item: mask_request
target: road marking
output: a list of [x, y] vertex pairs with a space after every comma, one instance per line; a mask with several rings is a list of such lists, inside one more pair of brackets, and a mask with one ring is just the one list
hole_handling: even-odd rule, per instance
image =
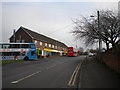
[[76, 78], [78, 74], [80, 68], [83, 62], [83, 61], [79, 64], [78, 64], [73, 73], [68, 84], [70, 86], [74, 86], [75, 84]]
[[36, 72], [31, 74], [18, 80], [10, 82], [13, 84], [19, 83], [21, 81], [32, 76], [41, 72], [42, 71], [38, 71]]
[[51, 66], [46, 68], [47, 69], [49, 69], [56, 66], [56, 64], [55, 64]]
[[74, 86], [76, 78], [78, 74], [78, 72], [80, 68], [80, 64], [79, 64], [77, 69], [76, 72], [75, 76], [73, 80], [72, 86]]
[[[15, 81], [10, 82], [13, 84], [14, 84], [18, 83], [23, 80], [32, 76], [41, 72], [42, 71], [38, 71], [38, 72], [33, 73], [27, 76]], [[49, 69], [56, 66], [56, 64], [53, 65], [45, 69]]]
[[76, 71], [78, 67], [79, 64], [78, 64], [73, 73], [68, 84], [70, 86], [72, 86], [72, 84], [74, 77], [76, 73]]

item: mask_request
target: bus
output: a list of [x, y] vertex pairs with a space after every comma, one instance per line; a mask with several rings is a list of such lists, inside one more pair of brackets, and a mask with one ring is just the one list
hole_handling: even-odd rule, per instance
[[36, 45], [33, 43], [0, 43], [0, 60], [30, 60], [37, 59], [36, 50]]
[[68, 47], [68, 56], [78, 56], [78, 50], [74, 50], [76, 49], [72, 47]]

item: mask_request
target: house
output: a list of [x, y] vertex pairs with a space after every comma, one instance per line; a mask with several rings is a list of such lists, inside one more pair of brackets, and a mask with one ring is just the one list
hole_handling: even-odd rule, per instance
[[17, 42], [20, 43], [34, 43], [36, 44], [37, 52], [38, 56], [44, 56], [42, 57], [47, 56], [62, 55], [66, 55], [67, 51], [67, 45], [66, 45], [63, 43], [59, 41], [46, 36], [33, 31], [21, 26], [9, 39], [11, 44], [12, 42], [17, 43]]

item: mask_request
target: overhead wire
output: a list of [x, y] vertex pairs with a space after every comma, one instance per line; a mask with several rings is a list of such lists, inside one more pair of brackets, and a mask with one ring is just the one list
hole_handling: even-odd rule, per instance
[[66, 25], [66, 26], [55, 30], [45, 34], [49, 34], [57, 32], [61, 30], [65, 30], [64, 29], [69, 27], [70, 26], [74, 24], [72, 23], [68, 25]]

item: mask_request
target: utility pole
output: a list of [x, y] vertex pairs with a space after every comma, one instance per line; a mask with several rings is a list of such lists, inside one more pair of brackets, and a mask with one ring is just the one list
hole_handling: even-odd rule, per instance
[[[100, 27], [100, 23], [99, 16], [100, 18], [99, 10], [97, 11], [97, 15], [98, 27], [99, 39], [99, 55], [98, 56], [100, 61], [102, 61], [102, 57], [101, 59], [102, 55], [102, 43], [101, 34]], [[94, 17], [92, 14], [90, 17]]]
[[98, 26], [99, 38], [99, 58], [101, 62], [102, 57], [101, 59], [102, 55], [102, 44], [101, 35], [100, 31], [101, 33], [100, 28], [100, 22], [99, 17], [100, 15], [98, 10], [97, 13], [98, 22]]

